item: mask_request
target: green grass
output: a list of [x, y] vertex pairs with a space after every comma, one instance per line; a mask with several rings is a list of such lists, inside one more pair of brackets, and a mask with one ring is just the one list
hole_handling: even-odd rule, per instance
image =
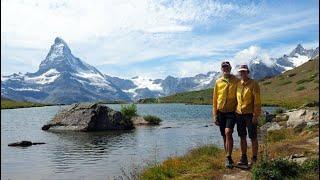
[[213, 89], [204, 89], [206, 90], [194, 91], [181, 93], [177, 93], [177, 94], [165, 97], [160, 97], [159, 100], [160, 103], [177, 103], [196, 104], [210, 104], [212, 103], [212, 99]]
[[121, 105], [121, 107], [120, 111], [122, 115], [123, 116], [124, 116], [130, 119], [135, 116], [137, 116], [137, 106], [134, 104], [131, 104], [127, 105]]
[[[214, 145], [205, 145], [193, 149], [189, 151], [186, 155], [179, 157], [172, 157], [159, 164], [158, 163], [151, 165], [144, 170], [140, 175], [140, 179], [147, 180], [161, 179], [165, 180], [166, 179], [209, 179], [219, 176], [220, 171], [224, 170], [223, 162], [225, 158], [223, 150]], [[211, 170], [214, 169], [214, 171]]]
[[[272, 140], [260, 142], [258, 158], [258, 162], [251, 170], [254, 179], [282, 179], [319, 179], [319, 161], [318, 154], [315, 150], [319, 146], [308, 141], [308, 140], [319, 136], [319, 129], [315, 128], [313, 132], [307, 131], [300, 133], [296, 133], [291, 129], [284, 129], [275, 131], [267, 136], [268, 139], [272, 138]], [[237, 168], [230, 170], [224, 167], [225, 158], [225, 154], [224, 150], [214, 145], [204, 145], [195, 148], [186, 153], [185, 155], [176, 157], [177, 156], [171, 157], [160, 163], [152, 163], [142, 169], [137, 179], [209, 179], [222, 179], [225, 174], [229, 174], [233, 175], [239, 172]], [[303, 154], [310, 159], [305, 162], [301, 165], [284, 159], [283, 158], [293, 154]], [[232, 156], [234, 160], [240, 159], [241, 153], [240, 149], [235, 148]], [[248, 157], [251, 157], [251, 148], [248, 146]]]
[[137, 106], [134, 104], [130, 104], [128, 105], [121, 105], [121, 107], [120, 111], [122, 115], [122, 120], [119, 122], [123, 125], [130, 128], [134, 128], [133, 127], [132, 117], [137, 116]]
[[158, 117], [151, 115], [150, 115], [143, 116], [144, 119], [152, 125], [159, 125], [162, 120]]
[[48, 105], [49, 104], [44, 104], [29, 102], [18, 101], [14, 101], [9, 99], [3, 98], [1, 98], [1, 109], [10, 109], [21, 108], [36, 107], [40, 107]]
[[282, 130], [278, 130], [268, 131], [268, 133], [267, 138], [268, 142], [279, 142], [287, 139], [294, 138], [295, 134], [294, 136], [294, 131], [291, 129], [280, 129]]

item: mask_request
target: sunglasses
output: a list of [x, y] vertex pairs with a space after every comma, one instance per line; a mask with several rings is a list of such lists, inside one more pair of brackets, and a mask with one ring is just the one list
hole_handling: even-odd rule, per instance
[[226, 68], [230, 66], [227, 65], [223, 65], [222, 68]]

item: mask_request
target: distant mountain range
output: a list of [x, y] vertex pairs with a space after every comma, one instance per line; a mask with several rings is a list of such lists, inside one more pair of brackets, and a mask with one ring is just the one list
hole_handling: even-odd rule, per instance
[[[212, 87], [216, 79], [220, 76], [220, 72], [211, 71], [205, 74], [199, 74], [193, 77], [184, 77], [180, 78], [176, 77], [168, 76], [164, 79], [151, 79], [138, 76], [128, 79], [124, 79], [103, 74], [94, 67], [86, 63], [73, 55], [70, 49], [65, 41], [57, 37], [45, 59], [41, 62], [37, 72], [33, 73], [5, 75], [1, 75], [1, 96], [20, 101], [26, 101], [46, 103], [63, 103], [67, 104], [77, 102], [112, 101], [112, 100], [125, 101], [135, 101], [142, 98], [166, 96], [181, 92], [205, 89]], [[251, 76], [256, 79], [261, 79], [270, 76], [278, 75], [287, 70], [291, 69], [300, 65], [319, 54], [319, 48], [306, 50], [300, 44], [288, 55], [284, 55], [279, 58], [272, 58], [273, 65], [266, 65], [261, 59], [257, 58], [249, 59], [248, 64], [251, 71]]]

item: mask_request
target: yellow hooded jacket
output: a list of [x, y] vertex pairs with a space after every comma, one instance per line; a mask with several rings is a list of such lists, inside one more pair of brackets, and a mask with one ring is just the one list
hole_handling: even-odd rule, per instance
[[226, 112], [235, 112], [237, 105], [237, 100], [236, 95], [237, 85], [240, 80], [236, 77], [234, 75], [230, 75], [228, 79], [222, 76], [222, 77], [216, 80], [213, 92], [213, 116], [217, 115], [217, 111]]
[[261, 106], [260, 91], [259, 84], [255, 81], [253, 79], [249, 79], [245, 82], [242, 80], [238, 82], [237, 91], [237, 103], [238, 101], [236, 112], [239, 114], [247, 114], [252, 113], [254, 117], [259, 117], [261, 113]]

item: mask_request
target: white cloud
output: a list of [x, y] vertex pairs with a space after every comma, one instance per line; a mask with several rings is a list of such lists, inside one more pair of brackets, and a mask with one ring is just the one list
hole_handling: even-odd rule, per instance
[[[306, 28], [318, 23], [318, 16], [314, 16], [314, 12], [307, 10], [292, 14], [280, 12], [265, 14], [264, 6], [258, 3], [244, 3], [236, 1], [226, 3], [215, 0], [110, 0], [106, 1], [100, 0], [91, 1], [65, 0], [3, 0], [1, 6], [1, 33], [2, 43], [6, 46], [0, 50], [7, 52], [2, 56], [1, 61], [23, 59], [26, 63], [30, 63], [30, 67], [25, 66], [12, 68], [12, 63], [4, 63], [12, 72], [18, 68], [30, 71], [36, 67], [45, 56], [56, 36], [62, 37], [69, 45], [74, 55], [95, 66], [110, 65], [123, 66], [170, 56], [179, 58], [180, 60], [172, 59], [172, 63], [178, 65], [180, 61], [187, 61], [181, 63], [190, 73], [183, 70], [177, 74], [186, 75], [201, 72], [205, 72], [212, 67], [212, 63], [207, 65], [207, 60], [193, 58], [202, 56], [211, 57], [213, 62], [217, 60], [216, 55], [226, 55], [231, 56], [237, 49], [250, 46], [258, 41], [274, 39], [290, 34], [295, 30]], [[219, 23], [226, 24], [226, 29], [212, 33], [210, 30], [216, 31]], [[138, 73], [157, 74], [142, 68], [134, 71]], [[174, 74], [175, 69], [165, 70], [165, 66], [160, 72]], [[193, 68], [186, 64], [191, 62], [195, 65], [199, 65], [199, 68]], [[34, 48], [38, 51], [29, 52], [24, 49]], [[199, 33], [193, 32], [200, 27], [203, 32]], [[126, 73], [132, 74], [133, 70], [128, 69]], [[108, 74], [108, 70], [101, 69], [104, 73]], [[202, 61], [204, 66], [200, 67]]]
[[220, 62], [214, 61], [208, 61], [206, 62], [194, 60], [189, 60], [191, 61], [183, 61], [175, 63], [174, 63], [173, 67], [177, 70], [176, 76], [183, 77], [188, 77], [193, 76], [197, 74], [204, 73], [206, 73], [210, 71], [220, 71]]
[[273, 64], [272, 60], [271, 60], [269, 55], [266, 51], [266, 50], [261, 49], [260, 47], [256, 46], [253, 45], [248, 48], [241, 51], [235, 54], [235, 55], [232, 61], [234, 65], [247, 64], [248, 64], [250, 60], [256, 59], [260, 60], [266, 64], [267, 66], [271, 66]]

